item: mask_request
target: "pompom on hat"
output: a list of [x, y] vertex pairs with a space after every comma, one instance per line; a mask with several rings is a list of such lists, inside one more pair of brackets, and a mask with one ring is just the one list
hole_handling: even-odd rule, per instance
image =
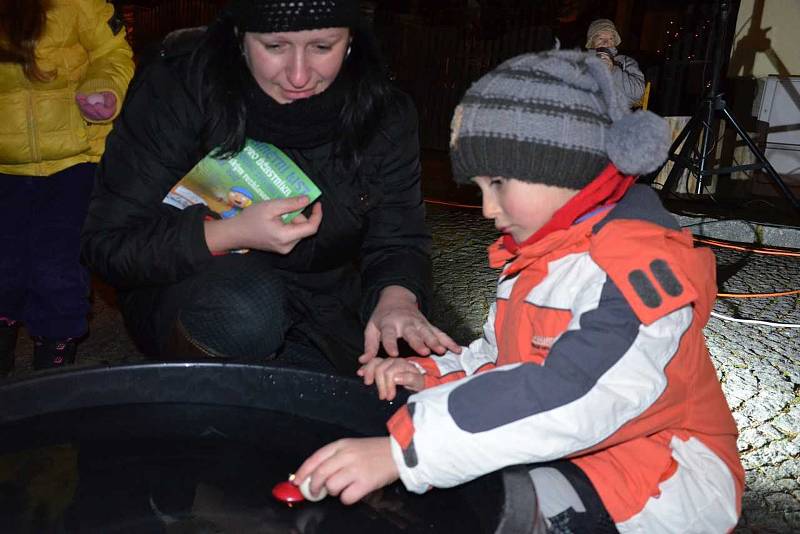
[[450, 155], [455, 181], [465, 183], [475, 176], [499, 176], [580, 190], [590, 182], [611, 162], [624, 174], [637, 175], [654, 171], [665, 161], [671, 140], [668, 124], [664, 119], [648, 111], [629, 111], [615, 86], [608, 67], [591, 52], [551, 50], [547, 52], [517, 56], [505, 62], [481, 78], [469, 88], [455, 112], [451, 125]]
[[239, 30], [246, 32], [268, 33], [301, 31], [337, 27], [355, 27], [359, 19], [359, 0], [232, 0], [228, 8]]
[[621, 43], [621, 38], [613, 21], [606, 19], [597, 19], [591, 23], [587, 31], [587, 39], [585, 47], [588, 49], [593, 48], [592, 42], [595, 35], [601, 31], [609, 31], [613, 36], [614, 41], [613, 46], [618, 47]]

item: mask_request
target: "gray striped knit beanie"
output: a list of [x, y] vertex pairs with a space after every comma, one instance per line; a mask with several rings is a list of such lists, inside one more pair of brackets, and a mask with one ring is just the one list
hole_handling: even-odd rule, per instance
[[642, 111], [630, 112], [614, 85], [609, 68], [593, 54], [575, 50], [553, 51], [519, 56], [505, 62], [473, 84], [466, 93], [454, 114], [451, 126], [451, 160], [455, 181], [465, 183], [475, 176], [499, 176], [580, 190], [590, 182], [611, 162], [624, 174], [640, 175], [655, 170], [665, 161], [670, 141], [669, 127], [664, 119], [650, 112]]
[[301, 31], [337, 27], [355, 27], [359, 19], [359, 0], [233, 0], [229, 8], [239, 29], [246, 32], [268, 33]]

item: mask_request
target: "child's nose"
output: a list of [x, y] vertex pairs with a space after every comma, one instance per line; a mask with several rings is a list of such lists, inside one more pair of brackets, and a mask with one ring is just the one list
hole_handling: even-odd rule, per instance
[[484, 195], [482, 202], [482, 213], [485, 219], [492, 219], [496, 218], [497, 214], [497, 204], [490, 199], [488, 195]]

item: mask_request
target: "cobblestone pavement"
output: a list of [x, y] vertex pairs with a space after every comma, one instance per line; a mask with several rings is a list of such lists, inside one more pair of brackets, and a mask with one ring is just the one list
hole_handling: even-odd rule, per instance
[[[706, 329], [710, 351], [740, 430], [739, 446], [747, 476], [742, 519], [735, 532], [745, 534], [800, 532], [800, 462], [797, 458], [800, 451], [800, 334], [798, 330], [734, 323], [712, 318]], [[461, 343], [467, 343], [478, 336], [494, 292], [497, 273], [488, 267], [485, 248], [497, 237], [492, 224], [481, 219], [480, 210], [428, 205], [428, 219], [434, 234], [434, 269], [435, 297], [432, 309], [432, 319]], [[714, 248], [718, 258], [719, 274], [726, 292], [767, 292], [800, 288], [800, 259], [746, 254]], [[95, 283], [90, 336], [80, 347], [80, 365], [141, 361], [142, 357], [133, 346], [125, 331], [113, 301], [113, 292], [101, 284]], [[800, 323], [800, 299], [785, 297], [772, 299], [718, 300], [715, 310], [721, 314], [779, 322]], [[17, 376], [24, 375], [30, 367], [30, 341], [24, 336], [20, 339]]]

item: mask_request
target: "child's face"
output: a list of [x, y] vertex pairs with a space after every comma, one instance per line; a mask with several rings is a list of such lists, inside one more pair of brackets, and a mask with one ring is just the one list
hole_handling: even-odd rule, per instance
[[472, 179], [481, 188], [484, 217], [493, 220], [497, 229], [501, 232], [510, 234], [517, 243], [522, 243], [548, 222], [554, 213], [579, 191], [575, 190], [501, 177], [478, 176]]

